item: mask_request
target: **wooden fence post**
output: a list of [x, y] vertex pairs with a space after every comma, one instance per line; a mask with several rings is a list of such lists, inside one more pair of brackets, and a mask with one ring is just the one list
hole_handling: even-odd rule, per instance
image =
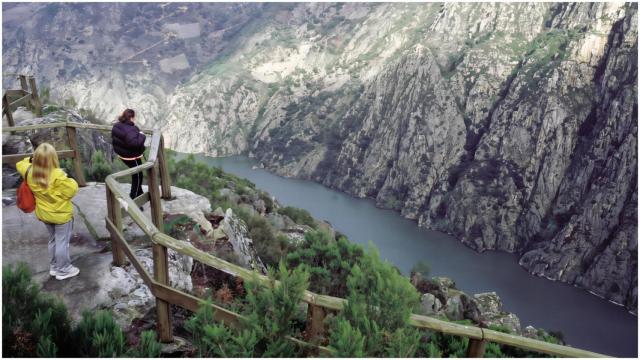
[[[172, 329], [172, 317], [169, 303], [156, 297], [156, 304], [157, 326], [160, 341], [165, 342], [173, 342]], [[168, 255], [167, 248], [158, 244], [153, 244], [154, 275], [154, 279], [158, 282], [169, 286]]]
[[160, 139], [158, 157], [159, 166], [160, 174], [160, 180], [162, 191], [162, 199], [171, 199], [171, 180], [169, 175], [167, 162], [164, 149], [164, 142], [163, 137], [161, 134]]
[[473, 339], [469, 339], [469, 343], [467, 351], [467, 357], [470, 358], [482, 358], [484, 355], [485, 349], [487, 344], [487, 340]]
[[15, 125], [10, 106], [6, 95], [4, 95], [2, 99], [3, 114], [5, 114], [7, 118], [7, 120], [9, 127], [14, 127]]
[[[19, 79], [21, 87], [21, 89], [27, 93], [29, 93], [29, 88], [27, 82], [26, 76], [24, 75], [19, 75]], [[31, 101], [28, 101], [27, 104], [27, 109], [32, 110], [33, 108], [33, 104], [31, 104]]]
[[[106, 186], [107, 208], [109, 220], [113, 223], [118, 231], [122, 231], [122, 216], [119, 204], [113, 192], [109, 188], [107, 184]], [[113, 259], [113, 266], [121, 266], [125, 265], [126, 261], [125, 255], [123, 250], [116, 235], [117, 234], [111, 234], [111, 240]]]
[[159, 230], [159, 231], [163, 232], [163, 214], [158, 181], [158, 161], [156, 161], [153, 167], [149, 168], [148, 173], [148, 186], [149, 196], [151, 211], [152, 220], [154, 224]]
[[82, 166], [81, 156], [78, 148], [78, 144], [76, 134], [76, 128], [69, 126], [67, 126], [67, 132], [69, 144], [71, 148], [74, 152], [74, 156], [73, 159], [75, 176], [79, 186], [83, 187], [87, 185], [86, 184], [83, 171]]
[[323, 307], [312, 304], [308, 304], [308, 312], [306, 333], [308, 341], [319, 340], [324, 336], [325, 331], [324, 326], [325, 310]]
[[[162, 206], [160, 198], [160, 191], [158, 181], [158, 165], [156, 160], [153, 167], [148, 170], [148, 187], [152, 220], [155, 226], [163, 233], [163, 217]], [[172, 319], [170, 305], [169, 303], [156, 297], [156, 305], [157, 323], [159, 338], [161, 342], [173, 342], [172, 329]], [[154, 274], [154, 279], [158, 282], [169, 286], [168, 250], [164, 246], [157, 244], [153, 244]]]
[[35, 109], [36, 115], [40, 117], [42, 116], [42, 104], [41, 104], [36, 85], [35, 78], [36, 77], [30, 76], [29, 79], [28, 78], [31, 90], [31, 94], [33, 102], [33, 105]]

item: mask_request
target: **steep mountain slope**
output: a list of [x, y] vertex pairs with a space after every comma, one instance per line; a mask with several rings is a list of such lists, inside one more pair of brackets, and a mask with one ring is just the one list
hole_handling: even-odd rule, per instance
[[[139, 120], [151, 125], [163, 119], [166, 112], [167, 98], [178, 84], [199, 71], [214, 58], [225, 51], [233, 43], [235, 34], [258, 13], [259, 7], [252, 4], [233, 3], [221, 4], [193, 3], [3, 3], [3, 73], [27, 73], [36, 75], [40, 87], [50, 89], [51, 95], [57, 102], [91, 110], [100, 118], [110, 121], [127, 106], [137, 108]], [[14, 88], [17, 82], [9, 77], [3, 77], [3, 88]]]
[[[282, 175], [311, 179], [356, 196], [376, 198], [378, 205], [395, 209], [424, 226], [451, 233], [476, 250], [501, 250], [520, 254], [520, 263], [532, 273], [574, 284], [637, 311], [637, 4], [608, 3], [462, 4], [310, 4], [255, 4], [238, 7], [214, 4], [186, 5], [168, 29], [161, 17], [149, 16], [139, 35], [113, 30], [101, 35], [124, 48], [145, 48], [163, 31], [183, 37], [168, 54], [153, 54], [161, 46], [139, 55], [149, 62], [104, 68], [75, 56], [87, 69], [82, 81], [58, 74], [58, 84], [67, 84], [64, 91], [75, 93], [96, 85], [99, 95], [80, 97], [80, 104], [107, 113], [126, 104], [142, 109], [148, 121], [163, 126], [169, 145], [179, 151], [225, 155], [247, 152], [261, 160], [267, 168]], [[3, 20], [3, 28], [15, 28], [16, 40], [4, 36], [3, 64], [13, 70], [33, 61], [44, 70], [51, 66], [25, 44], [29, 38], [38, 43], [38, 31]], [[69, 5], [65, 15], [55, 15], [52, 33], [69, 32], [74, 18], [78, 27], [86, 26], [80, 5]], [[129, 5], [120, 11], [119, 26], [144, 14], [162, 13], [158, 4]], [[111, 77], [126, 78], [130, 85], [124, 93]], [[238, 24], [216, 41], [215, 28], [227, 29]], [[4, 11], [19, 11], [19, 6]]]

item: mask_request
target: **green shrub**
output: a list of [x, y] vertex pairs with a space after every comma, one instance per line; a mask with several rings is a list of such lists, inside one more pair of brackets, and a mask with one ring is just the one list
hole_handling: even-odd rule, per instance
[[438, 347], [432, 342], [422, 342], [419, 349], [419, 354], [421, 357], [436, 358], [443, 358], [442, 353]]
[[18, 263], [15, 268], [9, 265], [3, 266], [2, 276], [3, 280], [2, 291], [3, 343], [4, 355], [14, 357], [28, 357], [58, 355], [69, 356], [69, 337], [71, 330], [67, 310], [63, 303], [58, 299], [48, 294], [41, 293], [37, 284], [31, 280], [31, 272], [25, 263]]
[[347, 319], [338, 319], [330, 334], [330, 340], [331, 347], [335, 352], [335, 357], [347, 358], [352, 357], [364, 357], [364, 342], [365, 338], [357, 328], [353, 328]]
[[[231, 330], [215, 320], [215, 314], [208, 302], [198, 310], [194, 317], [187, 321], [186, 327], [193, 337], [193, 342], [201, 357], [292, 357], [300, 355], [300, 349], [285, 337], [299, 335], [299, 330], [296, 325], [304, 316], [300, 311], [299, 304], [308, 285], [308, 274], [300, 269], [288, 270], [281, 261], [278, 273], [273, 268], [269, 269], [269, 286], [262, 286], [255, 280], [249, 280], [245, 282], [246, 296], [246, 305], [243, 312], [244, 318], [240, 320], [241, 330]], [[276, 286], [276, 278], [280, 283]]]
[[413, 357], [417, 352], [421, 337], [420, 333], [417, 329], [409, 327], [402, 327], [404, 328], [399, 328], [391, 334], [386, 346], [386, 357], [402, 358]]
[[167, 150], [167, 164], [172, 183], [179, 187], [189, 190], [201, 195], [206, 196], [211, 200], [214, 193], [218, 190], [224, 187], [225, 183], [220, 177], [223, 171], [219, 168], [209, 166], [201, 162], [196, 162], [194, 156], [190, 155], [186, 158], [176, 162], [174, 153]]
[[194, 316], [185, 323], [185, 327], [192, 335], [192, 342], [198, 351], [198, 357], [254, 357], [254, 349], [257, 342], [257, 338], [254, 331], [246, 330], [239, 331], [237, 335], [223, 324], [215, 321], [211, 300], [207, 300], [199, 309]]
[[57, 357], [58, 350], [57, 346], [53, 342], [50, 337], [46, 337], [40, 339], [37, 345], [36, 353], [37, 357], [46, 358], [50, 358]]
[[131, 357], [142, 358], [156, 358], [161, 357], [161, 344], [157, 340], [155, 331], [148, 330], [143, 332], [142, 331], [140, 342], [137, 349], [133, 350], [130, 355]]
[[276, 237], [270, 224], [262, 217], [258, 215], [252, 215], [247, 222], [246, 221], [249, 231], [249, 236], [253, 241], [256, 250], [259, 256], [266, 265], [274, 266], [286, 255], [288, 248], [288, 242], [286, 238]]
[[186, 215], [181, 215], [176, 217], [171, 220], [164, 223], [163, 224], [164, 233], [167, 234], [173, 234], [174, 230], [176, 226], [189, 224], [192, 221], [191, 218]]
[[[3, 266], [3, 282], [2, 286], [3, 296], [3, 355], [10, 357], [109, 357], [128, 355], [122, 330], [117, 325], [108, 311], [84, 312], [83, 318], [75, 329], [71, 329], [69, 316], [66, 308], [60, 300], [40, 291], [38, 285], [32, 281], [30, 271], [26, 264], [20, 263], [14, 268], [9, 265]], [[160, 355], [160, 345], [155, 339], [155, 333], [142, 334], [140, 347], [132, 352], [135, 356], [146, 357], [156, 357]]]
[[274, 204], [272, 198], [266, 193], [262, 191], [259, 192], [260, 199], [262, 199], [264, 201], [265, 205], [265, 211], [267, 214], [272, 212], [274, 207]]
[[[429, 342], [434, 345], [427, 351], [433, 351], [433, 349], [438, 349], [442, 357], [466, 357], [469, 340], [468, 338], [464, 337], [455, 336], [437, 332], [430, 332]], [[467, 320], [456, 323], [461, 323], [471, 325], [470, 321]]]
[[315, 221], [308, 211], [298, 208], [288, 206], [286, 207], [280, 208], [276, 211], [280, 214], [285, 215], [292, 219], [295, 223], [300, 224], [306, 225], [310, 227], [315, 229], [316, 225]]
[[[348, 297], [348, 303], [337, 317], [336, 325], [345, 320], [349, 322], [354, 329], [358, 329], [361, 334], [366, 334], [364, 345], [364, 352], [366, 356], [378, 357], [400, 355], [411, 357], [418, 349], [419, 337], [417, 331], [409, 325], [409, 318], [414, 308], [418, 304], [419, 295], [407, 279], [388, 263], [381, 260], [375, 247], [371, 246], [358, 263], [353, 266], [351, 273], [347, 279]], [[337, 345], [331, 344], [332, 348]]]
[[88, 178], [90, 181], [103, 182], [108, 175], [112, 173], [112, 166], [107, 160], [103, 152], [98, 150], [93, 153], [91, 159], [91, 163], [88, 174]]
[[363, 246], [349, 242], [345, 237], [339, 237], [336, 242], [329, 234], [318, 231], [305, 233], [305, 240], [286, 256], [287, 265], [291, 268], [304, 266], [310, 274], [310, 290], [318, 293], [341, 297], [347, 297], [347, 279], [351, 272], [353, 265], [358, 264], [364, 253]]
[[194, 155], [189, 155], [184, 159], [176, 161], [174, 152], [167, 150], [166, 155], [169, 174], [174, 185], [194, 192], [208, 198], [212, 205], [218, 204], [221, 200], [218, 191], [223, 188], [235, 189], [238, 194], [250, 194], [255, 188], [255, 184], [248, 180], [224, 172], [221, 168], [208, 165], [203, 162], [196, 161]]
[[126, 344], [124, 334], [120, 328], [115, 322], [109, 312], [103, 310], [95, 312], [84, 311], [82, 315], [82, 319], [74, 331], [74, 336], [79, 353], [83, 357], [116, 357], [124, 355], [126, 351]]

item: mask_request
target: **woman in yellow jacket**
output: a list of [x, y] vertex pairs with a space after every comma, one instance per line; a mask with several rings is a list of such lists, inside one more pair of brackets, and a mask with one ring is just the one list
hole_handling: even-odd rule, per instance
[[33, 163], [31, 163], [30, 158], [26, 158], [17, 163], [16, 167], [23, 179], [28, 170], [26, 181], [34, 195], [36, 203], [35, 216], [45, 224], [50, 235], [48, 245], [50, 260], [50, 275], [59, 280], [70, 278], [79, 274], [79, 269], [71, 264], [69, 252], [69, 246], [73, 225], [73, 208], [71, 200], [78, 190], [77, 182], [66, 175], [64, 171], [60, 169], [57, 153], [53, 146], [47, 143], [42, 143], [36, 149], [33, 156]]

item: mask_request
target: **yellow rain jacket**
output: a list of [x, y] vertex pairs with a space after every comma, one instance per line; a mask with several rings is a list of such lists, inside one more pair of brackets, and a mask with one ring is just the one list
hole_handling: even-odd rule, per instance
[[[38, 219], [44, 222], [54, 224], [63, 224], [69, 222], [73, 216], [73, 207], [70, 199], [78, 192], [78, 185], [74, 179], [67, 177], [64, 171], [59, 168], [54, 169], [50, 175], [49, 182], [49, 187], [45, 188], [35, 183], [32, 178], [33, 167], [28, 176], [27, 182], [34, 195], [36, 202], [35, 214]], [[16, 163], [16, 168], [23, 178], [28, 168], [31, 164], [28, 157]]]

